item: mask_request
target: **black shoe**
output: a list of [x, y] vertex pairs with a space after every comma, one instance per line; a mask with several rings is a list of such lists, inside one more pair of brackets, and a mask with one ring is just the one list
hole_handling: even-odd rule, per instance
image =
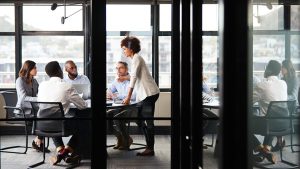
[[285, 146], [285, 141], [284, 138], [281, 142], [277, 142], [275, 146], [273, 147], [272, 147], [271, 151], [274, 152], [281, 150], [283, 150], [283, 149]]
[[[37, 145], [33, 139], [32, 146], [32, 148], [38, 151], [39, 152], [43, 152], [43, 148], [44, 144], [42, 142], [39, 147], [38, 145]], [[44, 151], [45, 149], [45, 153], [50, 153], [50, 150], [49, 149], [45, 147]]]
[[67, 156], [66, 157], [64, 160], [66, 163], [73, 164], [80, 164], [81, 159], [80, 155], [76, 154], [73, 153], [70, 157], [69, 155]]
[[254, 154], [253, 157], [253, 161], [256, 162], [261, 162], [266, 158], [260, 154]]

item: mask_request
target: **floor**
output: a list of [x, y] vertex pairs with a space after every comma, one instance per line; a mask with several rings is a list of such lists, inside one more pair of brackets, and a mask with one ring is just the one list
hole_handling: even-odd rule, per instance
[[[127, 151], [115, 150], [112, 148], [108, 148], [107, 169], [112, 169], [170, 169], [170, 136], [164, 135], [156, 135], [155, 138], [156, 143], [155, 146], [155, 156], [151, 157], [142, 157], [136, 156], [136, 153], [142, 150]], [[26, 168], [30, 165], [40, 161], [42, 158], [42, 153], [39, 153], [32, 149], [29, 149], [27, 154], [0, 153], [0, 159], [1, 169], [21, 169]], [[203, 157], [204, 169], [217, 169], [217, 158], [214, 157], [214, 147], [209, 147], [203, 150]], [[1, 147], [12, 145], [19, 145], [24, 142], [24, 136], [1, 136]], [[56, 166], [51, 166], [48, 160], [50, 155], [54, 155], [55, 148], [50, 140], [50, 147], [51, 153], [46, 155], [46, 163], [36, 168], [52, 168], [56, 169], [65, 168], [67, 165], [63, 162]], [[299, 162], [299, 153], [292, 153], [290, 147], [285, 147], [284, 152], [286, 159], [296, 163]], [[143, 135], [132, 135], [134, 142], [139, 143], [145, 143]], [[79, 169], [89, 169], [91, 164], [89, 160], [83, 160], [80, 167], [76, 167]], [[107, 140], [108, 144], [114, 144], [116, 141], [114, 136], [108, 135]], [[210, 144], [211, 142], [211, 138], [209, 135], [204, 138], [205, 143]], [[286, 167], [279, 164], [269, 165], [271, 167]], [[29, 136], [29, 143], [35, 137]], [[289, 143], [289, 138], [286, 138], [286, 142]], [[137, 146], [132, 145], [131, 148], [135, 148]], [[279, 153], [276, 153], [276, 154], [279, 159]], [[265, 159], [264, 163], [268, 163]], [[63, 139], [68, 141], [68, 138]]]

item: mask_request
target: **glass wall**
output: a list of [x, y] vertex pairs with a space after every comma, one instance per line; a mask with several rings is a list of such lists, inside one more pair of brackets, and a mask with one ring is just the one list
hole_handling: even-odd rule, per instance
[[[294, 108], [298, 106], [287, 103], [294, 101], [298, 105], [299, 75], [300, 70], [299, 59], [299, 18], [300, 14], [298, 5], [291, 5], [284, 2], [280, 3], [276, 1], [259, 1], [252, 3], [252, 15], [248, 22], [254, 24], [250, 26], [250, 45], [249, 52], [253, 62], [248, 64], [253, 68], [253, 83], [249, 95], [253, 96], [251, 100], [252, 105], [248, 107], [253, 107], [253, 116], [249, 119], [250, 131], [255, 137], [249, 141], [254, 144], [253, 159], [253, 165], [258, 166], [263, 165], [271, 168], [275, 168], [279, 165], [284, 168], [288, 168], [288, 164], [282, 164], [280, 160], [280, 149], [283, 149], [283, 158], [292, 163], [299, 164], [299, 153], [294, 152], [295, 146], [299, 142], [298, 119], [294, 117], [299, 114], [299, 110]], [[264, 116], [262, 118], [271, 117], [278, 112], [282, 113], [276, 117], [282, 119], [273, 123], [268, 120], [261, 123], [256, 116]], [[288, 128], [292, 130], [290, 133], [282, 133], [274, 129], [273, 125], [279, 126], [287, 123], [289, 127], [281, 127], [281, 131]], [[269, 138], [269, 135], [264, 131], [271, 130], [282, 136]], [[288, 68], [282, 61], [292, 61]], [[275, 107], [285, 108], [280, 111], [273, 109]], [[293, 118], [293, 120], [282, 120], [285, 117]], [[279, 103], [274, 101], [282, 101], [286, 103]], [[268, 129], [263, 126], [268, 124]], [[279, 67], [273, 62], [279, 63]]]

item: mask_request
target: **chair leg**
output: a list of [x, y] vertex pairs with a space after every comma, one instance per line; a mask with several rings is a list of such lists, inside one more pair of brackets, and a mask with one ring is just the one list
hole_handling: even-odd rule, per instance
[[299, 147], [300, 145], [298, 144], [293, 144], [293, 133], [291, 133], [291, 141], [290, 142], [291, 146], [291, 150], [293, 153], [296, 152], [300, 152], [299, 150], [294, 150], [295, 145], [296, 146]]
[[[42, 161], [29, 166], [28, 169], [33, 168], [34, 168], [41, 165], [45, 163], [45, 144], [42, 144], [44, 145], [43, 148], [43, 160]], [[45, 137], [43, 137], [43, 142], [45, 143]]]
[[[13, 146], [5, 147], [0, 149], [0, 152], [9, 153], [22, 154], [26, 154], [28, 149], [28, 136], [27, 129], [27, 125], [25, 125], [25, 146]], [[9, 149], [14, 149], [12, 148], [25, 148], [24, 152], [9, 151], [5, 151]]]
[[280, 156], [281, 162], [290, 166], [289, 168], [293, 169], [294, 168], [299, 168], [299, 165], [293, 163], [285, 160], [283, 158], [282, 151], [280, 148]]

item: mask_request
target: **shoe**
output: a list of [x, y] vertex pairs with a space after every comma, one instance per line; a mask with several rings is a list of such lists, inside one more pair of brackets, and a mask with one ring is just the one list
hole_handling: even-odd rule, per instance
[[129, 136], [127, 143], [122, 142], [125, 143], [118, 148], [120, 150], [129, 150], [130, 147], [133, 142], [133, 139]]
[[[38, 151], [39, 152], [43, 152], [43, 146], [44, 146], [42, 142], [39, 147], [38, 145], [37, 145], [33, 139], [32, 144], [32, 148]], [[45, 147], [44, 151], [46, 152], [44, 153], [50, 153], [50, 150], [49, 149]]]
[[54, 156], [50, 157], [50, 162], [52, 165], [56, 165], [56, 164], [61, 162], [61, 160], [65, 159], [67, 156], [69, 152], [67, 149], [63, 149], [59, 151], [56, 156]]
[[272, 147], [271, 151], [274, 152], [281, 150], [283, 150], [283, 149], [285, 146], [285, 139], [284, 141], [283, 137], [281, 141], [277, 141], [276, 145], [273, 147]]
[[261, 162], [266, 158], [260, 154], [254, 154], [253, 157], [253, 161], [256, 162]]
[[146, 148], [143, 152], [135, 154], [138, 156], [154, 156], [155, 154], [154, 150], [152, 150], [148, 148]]
[[117, 139], [117, 144], [112, 148], [115, 149], [119, 149], [119, 147], [123, 144], [123, 140], [122, 136], [118, 136]]
[[266, 148], [266, 147], [262, 147], [264, 148], [259, 149], [259, 154], [265, 158], [270, 162], [273, 164], [275, 164], [277, 160], [275, 155], [274, 154], [270, 152], [271, 151]]
[[76, 154], [73, 153], [71, 156], [67, 156], [64, 160], [66, 163], [73, 164], [80, 164], [81, 159], [80, 155]]

